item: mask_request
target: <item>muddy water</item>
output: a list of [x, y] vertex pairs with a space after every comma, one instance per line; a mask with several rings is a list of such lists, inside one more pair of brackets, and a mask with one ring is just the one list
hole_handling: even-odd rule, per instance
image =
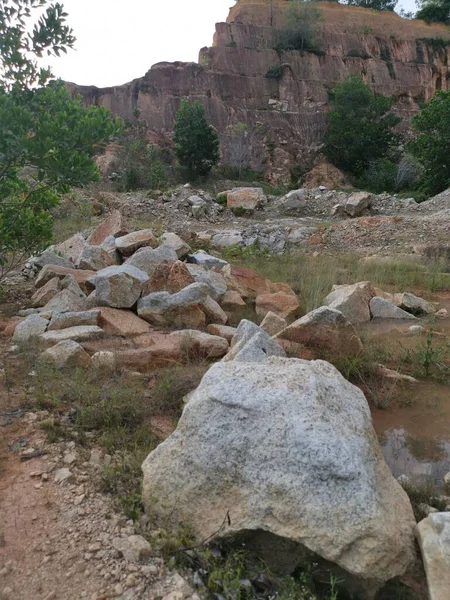
[[[380, 441], [381, 448], [387, 462], [395, 477], [405, 473], [414, 481], [431, 481], [442, 486], [444, 475], [450, 471], [450, 385], [433, 380], [426, 380], [403, 388], [398, 398], [386, 409], [372, 409], [373, 424]], [[394, 351], [400, 347], [414, 349], [421, 338], [407, 335], [407, 330], [412, 323], [428, 327], [432, 326], [435, 331], [450, 337], [450, 318], [444, 320], [432, 322], [425, 320], [401, 323], [394, 321], [381, 320], [372, 322], [366, 333], [370, 338], [391, 346]], [[450, 302], [447, 297], [437, 307], [447, 309], [450, 315]]]

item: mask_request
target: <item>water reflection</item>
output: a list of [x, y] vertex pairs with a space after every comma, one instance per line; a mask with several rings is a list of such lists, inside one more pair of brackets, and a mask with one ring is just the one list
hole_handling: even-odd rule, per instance
[[395, 428], [383, 433], [379, 438], [382, 451], [387, 463], [395, 477], [405, 474], [413, 481], [432, 481], [437, 484], [442, 484], [444, 475], [450, 471], [450, 442], [438, 441], [428, 438], [414, 437], [402, 428]]

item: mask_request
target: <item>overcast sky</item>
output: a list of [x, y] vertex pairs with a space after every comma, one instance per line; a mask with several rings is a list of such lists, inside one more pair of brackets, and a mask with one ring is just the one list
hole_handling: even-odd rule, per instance
[[[215, 23], [226, 20], [229, 8], [235, 4], [234, 0], [61, 0], [69, 14], [68, 22], [77, 37], [76, 50], [52, 61], [52, 68], [55, 75], [67, 81], [85, 85], [107, 86], [120, 85], [145, 74], [153, 64], [163, 61], [197, 61], [199, 48], [212, 45]], [[414, 10], [414, 0], [403, 0], [401, 4], [410, 10]]]

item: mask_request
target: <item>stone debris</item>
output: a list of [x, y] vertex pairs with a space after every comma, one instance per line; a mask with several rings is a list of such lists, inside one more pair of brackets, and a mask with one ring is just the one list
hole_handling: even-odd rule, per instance
[[51, 363], [60, 368], [72, 367], [73, 368], [83, 368], [90, 365], [91, 359], [89, 355], [80, 344], [73, 340], [69, 339], [68, 340], [64, 340], [49, 348], [41, 354], [41, 360]]
[[349, 322], [355, 325], [369, 322], [371, 318], [369, 303], [372, 298], [376, 295], [375, 291], [371, 283], [367, 282], [361, 282], [351, 285], [334, 286], [333, 291], [324, 299], [323, 304], [339, 311], [343, 314]]
[[450, 584], [450, 513], [446, 512], [443, 513], [435, 512], [430, 514], [423, 520], [417, 526], [418, 539], [427, 578], [428, 588], [430, 600], [447, 600], [449, 596]]
[[17, 343], [25, 343], [34, 338], [37, 338], [46, 332], [49, 322], [47, 319], [45, 319], [38, 315], [31, 315], [21, 322], [15, 327], [12, 339]]
[[278, 340], [285, 340], [306, 346], [318, 354], [321, 358], [343, 355], [353, 357], [360, 353], [363, 347], [360, 339], [354, 327], [340, 311], [324, 305], [302, 317], [284, 329], [274, 337]]
[[95, 298], [98, 300], [99, 304], [117, 308], [130, 308], [137, 302], [148, 279], [147, 273], [129, 264], [125, 265], [115, 266], [108, 267], [97, 272], [94, 279], [95, 291]]
[[149, 246], [154, 247], [157, 245], [157, 241], [152, 230], [148, 229], [133, 232], [121, 237], [116, 237], [116, 247], [123, 256], [130, 256], [135, 253], [138, 249]]
[[98, 246], [104, 243], [106, 239], [112, 236], [115, 238], [126, 235], [129, 231], [129, 229], [122, 215], [119, 211], [115, 210], [109, 216], [106, 220], [99, 225], [91, 235], [87, 238], [86, 243], [92, 246]]
[[411, 319], [415, 319], [416, 317], [410, 313], [400, 308], [391, 302], [380, 297], [374, 296], [370, 301], [370, 311], [373, 318], [398, 319], [407, 320]]
[[397, 303], [400, 308], [414, 315], [419, 316], [423, 315], [434, 314], [436, 311], [435, 307], [431, 304], [423, 299], [418, 297], [411, 293], [404, 293], [399, 295], [397, 299]]

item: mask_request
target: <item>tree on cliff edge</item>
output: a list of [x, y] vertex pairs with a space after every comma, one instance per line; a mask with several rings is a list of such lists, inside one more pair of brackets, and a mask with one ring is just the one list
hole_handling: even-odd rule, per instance
[[[118, 131], [120, 122], [111, 118], [109, 110], [95, 107], [83, 108], [80, 100], [71, 98], [62, 82], [52, 81], [50, 72], [39, 67], [37, 60], [44, 54], [57, 55], [72, 47], [75, 41], [71, 30], [65, 23], [66, 15], [61, 4], [49, 4], [48, 0], [0, 0], [0, 280], [7, 270], [17, 265], [24, 255], [40, 250], [48, 244], [52, 237], [53, 223], [50, 210], [58, 203], [60, 194], [68, 191], [71, 186], [81, 186], [98, 178], [97, 168], [92, 159], [95, 151]], [[36, 18], [43, 9], [45, 10], [36, 23]]]
[[195, 180], [200, 176], [208, 175], [214, 165], [218, 164], [219, 158], [219, 137], [215, 129], [207, 122], [204, 108], [198, 100], [190, 104], [187, 98], [183, 98], [181, 102], [181, 106], [176, 116], [174, 131], [175, 152], [181, 165], [187, 169], [189, 177]]
[[357, 6], [374, 10], [381, 11], [394, 11], [395, 8], [399, 0], [347, 0], [345, 3], [351, 6]]

